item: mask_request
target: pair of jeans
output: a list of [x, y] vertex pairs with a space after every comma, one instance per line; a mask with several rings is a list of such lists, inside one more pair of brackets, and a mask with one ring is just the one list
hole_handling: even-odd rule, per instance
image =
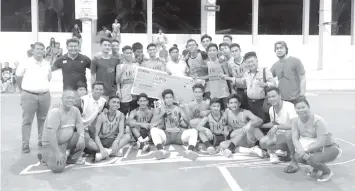
[[30, 140], [32, 124], [34, 117], [35, 113], [36, 114], [37, 120], [38, 137], [38, 141], [41, 143], [44, 124], [50, 105], [51, 97], [49, 92], [37, 94], [38, 93], [33, 93], [26, 91], [23, 90], [21, 93], [21, 105], [23, 113], [22, 114], [22, 142], [23, 144], [28, 145]]

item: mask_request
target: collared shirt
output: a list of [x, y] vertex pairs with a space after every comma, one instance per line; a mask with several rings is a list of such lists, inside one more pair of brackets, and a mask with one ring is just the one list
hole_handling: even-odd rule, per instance
[[62, 69], [63, 79], [63, 89], [65, 89], [70, 88], [75, 89], [78, 82], [80, 81], [84, 83], [87, 83], [86, 72], [86, 68], [90, 69], [91, 61], [87, 56], [80, 54], [74, 59], [69, 58], [67, 53], [61, 57], [56, 60], [53, 64], [55, 68], [60, 68]]
[[50, 83], [49, 83], [52, 77], [51, 72], [51, 67], [49, 62], [43, 59], [41, 62], [36, 61], [36, 60], [32, 57], [26, 59], [26, 61], [22, 62], [21, 62], [16, 71], [16, 76], [23, 77], [21, 86], [23, 90], [35, 93], [44, 93], [49, 91], [50, 87]]
[[82, 116], [83, 120], [83, 124], [85, 128], [91, 125], [92, 123], [98, 115], [103, 109], [106, 102], [106, 101], [104, 98], [100, 97], [99, 100], [94, 100], [93, 96], [91, 95], [86, 95], [82, 97], [81, 98], [82, 101], [81, 106], [83, 110]]
[[[263, 77], [263, 68], [258, 68], [256, 73], [248, 72], [245, 73], [242, 79], [245, 83], [247, 88], [247, 95], [249, 99], [263, 99], [266, 97], [265, 94], [264, 87], [260, 87], [259, 85], [260, 81], [262, 83], [264, 82]], [[274, 86], [274, 82], [272, 74], [268, 68], [265, 68], [265, 72], [266, 82], [268, 85], [269, 86]]]

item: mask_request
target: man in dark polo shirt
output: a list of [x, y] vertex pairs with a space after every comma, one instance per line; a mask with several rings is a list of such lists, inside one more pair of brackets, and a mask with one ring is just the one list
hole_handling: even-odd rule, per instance
[[116, 94], [117, 89], [115, 81], [116, 75], [116, 66], [120, 63], [119, 59], [113, 57], [110, 53], [112, 46], [111, 41], [108, 39], [103, 38], [100, 40], [101, 50], [101, 54], [99, 58], [95, 57], [92, 61], [91, 66], [91, 79], [92, 85], [95, 81], [99, 81], [104, 82], [104, 92], [103, 96], [107, 101], [109, 96], [115, 96]]
[[277, 77], [279, 82], [278, 86], [281, 94], [282, 100], [287, 101], [294, 103], [294, 101], [301, 97], [305, 97], [306, 85], [306, 80], [304, 67], [300, 59], [288, 55], [288, 49], [287, 45], [284, 41], [280, 41], [275, 43], [275, 52], [279, 60], [272, 66], [271, 71], [274, 77]]
[[84, 83], [87, 83], [86, 75], [86, 68], [90, 69], [91, 61], [88, 57], [79, 53], [79, 41], [76, 39], [68, 39], [67, 42], [66, 41], [68, 53], [57, 59], [54, 63], [52, 67], [52, 71], [56, 70], [60, 68], [62, 69], [63, 79], [63, 90], [66, 89], [76, 89], [76, 84], [80, 81]]

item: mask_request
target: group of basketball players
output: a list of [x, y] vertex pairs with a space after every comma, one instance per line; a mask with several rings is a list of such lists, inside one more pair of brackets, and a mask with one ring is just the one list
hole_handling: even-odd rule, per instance
[[[309, 161], [321, 149], [329, 149], [336, 145], [328, 136], [313, 150], [313, 155], [302, 148], [305, 144], [301, 143], [301, 137], [305, 136], [303, 131], [307, 131], [314, 140], [309, 145], [315, 142], [315, 138], [321, 133], [326, 134], [323, 126], [318, 127], [310, 132], [299, 127], [297, 138], [293, 137], [299, 123], [295, 125], [291, 121], [299, 115], [303, 115], [305, 120], [322, 121], [308, 112], [309, 105], [305, 98], [296, 99], [292, 103], [300, 108], [295, 110], [290, 102], [282, 101], [279, 88], [265, 85], [263, 90], [271, 104], [268, 114], [273, 115], [272, 121], [266, 121], [244, 107], [246, 91], [240, 88], [232, 90], [226, 80], [224, 69], [217, 64], [227, 63], [227, 58], [222, 54], [218, 54], [218, 46], [210, 42], [206, 44], [203, 40], [211, 40], [205, 36], [201, 41], [208, 53], [198, 50], [196, 40], [190, 39], [185, 47], [190, 51], [186, 58], [193, 58], [193, 62], [184, 57], [183, 61], [172, 56], [170, 64], [156, 57], [156, 45], [150, 44], [147, 48], [149, 55], [148, 59], [142, 57], [142, 53], [137, 54], [138, 45], [122, 47], [123, 54], [114, 58], [110, 55], [112, 43], [108, 40], [101, 40], [102, 53], [96, 55], [91, 64], [92, 82], [92, 94], [87, 94], [86, 84], [78, 83], [75, 90], [69, 89], [64, 90], [61, 104], [50, 110], [44, 127], [42, 142], [43, 150], [38, 156], [41, 163], [45, 164], [54, 172], [62, 172], [67, 164], [84, 164], [83, 153], [94, 154], [95, 162], [112, 157], [121, 157], [123, 148], [130, 142], [132, 135], [135, 139], [137, 147], [145, 152], [150, 152], [150, 140], [154, 144], [157, 150], [153, 153], [157, 160], [169, 158], [169, 151], [165, 150], [164, 146], [172, 144], [184, 145], [188, 146], [184, 157], [195, 161], [199, 156], [197, 152], [203, 152], [210, 155], [220, 153], [226, 157], [231, 157], [234, 152], [246, 152], [259, 157], [266, 157], [270, 155], [272, 163], [277, 163], [281, 160], [292, 162], [284, 171], [292, 174], [299, 169], [295, 154], [300, 154], [299, 158]], [[169, 64], [178, 65], [170, 68], [180, 68], [181, 72], [195, 79], [196, 83], [192, 88], [194, 95], [191, 102], [187, 103], [176, 102], [173, 87], [162, 92], [160, 101], [156, 101], [143, 92], [138, 95], [130, 95], [136, 67], [140, 66], [168, 72]], [[311, 165], [317, 173], [322, 170], [320, 181], [328, 180], [332, 175], [328, 167], [323, 167], [324, 161], [314, 159], [316, 164]], [[235, 72], [237, 76], [249, 71], [242, 66], [243, 60], [237, 57], [233, 57], [234, 66], [230, 61], [227, 67]], [[214, 71], [216, 80], [221, 80], [220, 85], [214, 86], [209, 81], [209, 77]], [[240, 45], [225, 42], [222, 46], [237, 49], [240, 55]], [[217, 65], [204, 64], [206, 59]], [[178, 51], [178, 47], [172, 47], [169, 52]], [[270, 131], [265, 135], [261, 128], [266, 128]], [[105, 71], [114, 72], [113, 76]], [[120, 61], [109, 60], [119, 58]], [[210, 65], [215, 69], [210, 71]], [[300, 138], [300, 142], [293, 141]], [[198, 142], [202, 143], [198, 149]]]

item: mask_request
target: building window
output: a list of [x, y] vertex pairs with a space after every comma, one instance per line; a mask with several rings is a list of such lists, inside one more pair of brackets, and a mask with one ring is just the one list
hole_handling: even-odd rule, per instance
[[29, 0], [1, 0], [1, 31], [5, 31], [24, 32], [28, 32], [32, 30], [31, 27], [31, 1]]
[[301, 0], [259, 0], [259, 34], [263, 34], [286, 35], [302, 35], [302, 23], [303, 1]]
[[332, 21], [337, 23], [333, 25], [332, 26], [332, 35], [350, 35], [351, 25], [351, 0], [332, 0]]
[[318, 35], [319, 33], [319, 10], [320, 4], [319, 0], [310, 0], [310, 16], [309, 33], [311, 35]]
[[98, 16], [97, 27], [98, 31], [102, 30], [102, 27], [105, 26], [112, 31], [112, 25], [116, 17], [121, 26], [121, 33], [147, 33], [147, 0], [105, 0], [98, 0]]
[[39, 5], [39, 31], [42, 32], [70, 32], [72, 29], [75, 23], [75, 1], [56, 1], [50, 0], [52, 1], [44, 0], [40, 0], [38, 1]]
[[220, 6], [220, 11], [216, 13], [216, 34], [251, 34], [252, 30], [252, 0], [218, 0], [216, 4]]
[[200, 34], [201, 28], [200, 30], [201, 24], [201, 0], [153, 0], [153, 33], [157, 33], [161, 28], [164, 33], [177, 34]]

